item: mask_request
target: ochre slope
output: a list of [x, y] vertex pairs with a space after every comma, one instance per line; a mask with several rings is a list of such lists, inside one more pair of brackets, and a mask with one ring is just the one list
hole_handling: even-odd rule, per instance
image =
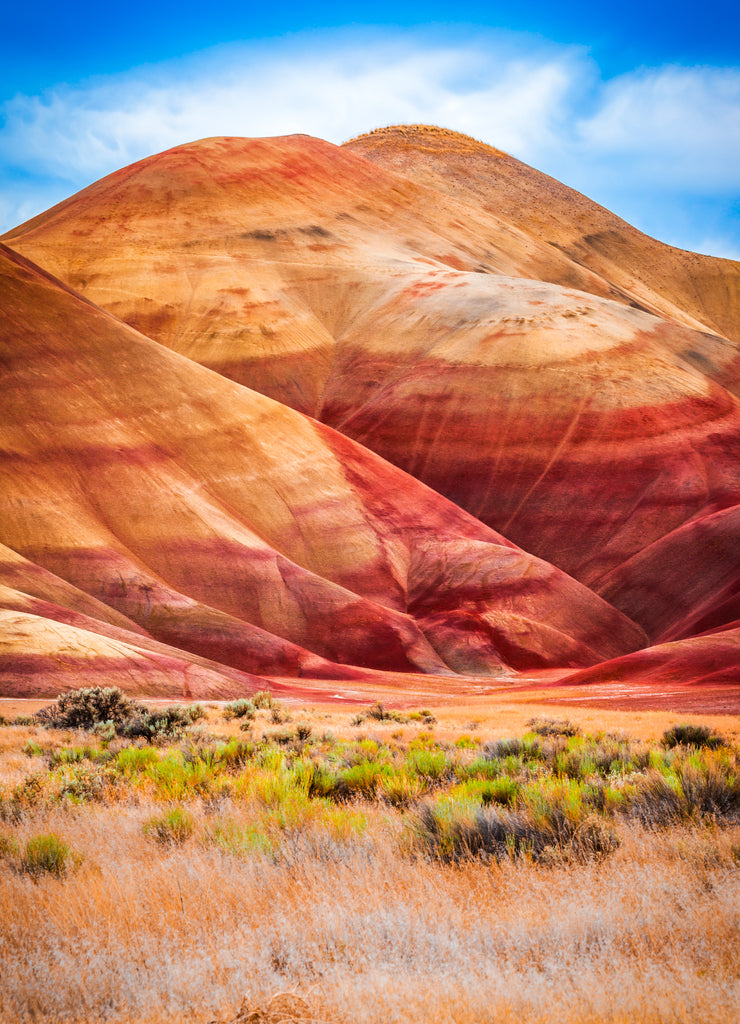
[[572, 674], [562, 680], [562, 685], [569, 687], [607, 683], [620, 683], [629, 684], [650, 693], [655, 686], [680, 685], [740, 684], [740, 628], [722, 630], [711, 635], [698, 636], [658, 645]]
[[61, 692], [83, 686], [120, 686], [128, 694], [169, 699], [223, 699], [255, 692], [267, 685], [264, 679], [164, 645], [136, 633], [118, 628], [55, 604], [0, 586], [0, 697], [52, 697]]
[[373, 312], [372, 323], [361, 320], [340, 339], [331, 379], [325, 393], [321, 418], [441, 492], [511, 539], [592, 586], [643, 549], [694, 518], [740, 501], [740, 401], [675, 353], [679, 341], [691, 345], [690, 332], [641, 312], [542, 283], [440, 272], [434, 282], [412, 282]]
[[89, 621], [95, 620], [101, 628], [112, 627], [122, 629], [141, 637], [148, 636], [142, 628], [109, 605], [102, 602], [38, 565], [33, 563], [4, 545], [0, 543], [0, 588], [5, 592], [16, 591], [29, 597], [64, 609], [69, 613], [82, 615]]
[[641, 623], [653, 641], [678, 639], [732, 623], [740, 617], [740, 504], [691, 521], [644, 549], [599, 583], [599, 593], [618, 607], [629, 609], [631, 616]]
[[324, 676], [348, 671], [326, 661], [397, 670], [502, 672], [508, 666], [587, 664], [642, 645], [646, 637], [629, 620], [556, 569], [524, 553], [431, 490], [330, 429], [223, 378], [154, 343], [68, 291], [23, 258], [5, 250], [0, 254], [4, 321], [2, 349], [5, 404], [0, 415], [3, 450], [0, 513], [1, 539], [8, 547], [126, 615], [156, 639], [250, 671], [267, 671], [265, 649], [250, 650], [256, 636], [275, 645], [274, 673], [284, 672], [293, 651], [293, 672]]
[[335, 338], [362, 313], [384, 299], [388, 280], [413, 269], [446, 268], [542, 279], [607, 295], [610, 287], [570, 259], [498, 219], [378, 167], [338, 147], [303, 135], [274, 139], [210, 139], [169, 150], [114, 173], [3, 237], [5, 242], [148, 336], [238, 381], [315, 416], [332, 363]]
[[[510, 192], [505, 211], [517, 210], [516, 229], [483, 211], [499, 163], [511, 158], [455, 134], [389, 131], [351, 144], [352, 153], [306, 137], [264, 140], [213, 139], [171, 150], [112, 175], [6, 236], [10, 242], [161, 343], [331, 424], [425, 482], [519, 544], [594, 586], [648, 546], [690, 521], [740, 501], [737, 403], [730, 393], [740, 379], [738, 345], [631, 309], [620, 288], [565, 261], [552, 238], [536, 241], [554, 183], [521, 164], [517, 172], [531, 192]], [[558, 224], [568, 233], [567, 215], [581, 219], [607, 213], [566, 188]], [[467, 206], [440, 194], [431, 167], [464, 196]], [[352, 155], [356, 152], [395, 164], [413, 181]], [[434, 188], [418, 185], [413, 154], [417, 153], [421, 174]], [[665, 309], [675, 319], [697, 324], [694, 316]], [[604, 301], [587, 292], [613, 295], [620, 303]]]
[[383, 128], [344, 144], [347, 150], [432, 187], [444, 194], [479, 208], [572, 258], [612, 285], [612, 297], [630, 301], [660, 315], [740, 341], [740, 264], [734, 261], [705, 256], [671, 247], [647, 236], [581, 194], [503, 152], [458, 133], [422, 125]]

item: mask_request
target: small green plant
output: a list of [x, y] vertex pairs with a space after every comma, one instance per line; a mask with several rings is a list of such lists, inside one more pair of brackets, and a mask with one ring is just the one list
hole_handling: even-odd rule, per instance
[[223, 711], [223, 717], [228, 720], [245, 718], [249, 720], [253, 719], [256, 711], [256, 707], [253, 701], [245, 698], [240, 698], [225, 705]]
[[97, 723], [91, 730], [100, 740], [103, 746], [107, 746], [115, 739], [116, 733], [116, 727], [114, 722], [109, 720], [104, 722]]
[[46, 833], [29, 838], [26, 843], [24, 851], [18, 861], [18, 871], [27, 874], [36, 880], [46, 874], [62, 877], [67, 871], [79, 865], [82, 859], [79, 854], [74, 854], [67, 842], [54, 833]]
[[14, 837], [0, 833], [0, 859], [12, 862], [16, 860], [19, 854], [19, 847], [17, 842]]
[[511, 811], [495, 807], [475, 809], [466, 804], [444, 801], [437, 805], [425, 805], [420, 808], [415, 821], [415, 844], [433, 859], [454, 862], [477, 858], [500, 860], [504, 858], [529, 859], [549, 864], [574, 860], [581, 861], [604, 858], [619, 847], [619, 837], [611, 824], [593, 815], [568, 816], [555, 804], [536, 816], [528, 810]]
[[424, 792], [425, 786], [422, 780], [412, 773], [404, 772], [395, 772], [381, 776], [377, 794], [394, 807], [404, 808], [416, 802]]
[[163, 845], [181, 845], [193, 836], [194, 828], [194, 820], [189, 811], [180, 807], [175, 807], [162, 815], [150, 817], [144, 824], [142, 830], [145, 836]]
[[278, 702], [272, 700], [270, 707], [271, 709], [271, 713], [270, 717], [273, 724], [281, 724], [290, 721], [290, 716], [282, 705]]
[[255, 708], [260, 710], [263, 709], [269, 709], [273, 707], [273, 698], [269, 691], [258, 691], [252, 696], [251, 700]]
[[450, 768], [450, 762], [445, 752], [426, 749], [415, 749], [410, 754], [408, 759], [409, 769], [423, 779], [433, 782], [437, 782], [443, 778]]

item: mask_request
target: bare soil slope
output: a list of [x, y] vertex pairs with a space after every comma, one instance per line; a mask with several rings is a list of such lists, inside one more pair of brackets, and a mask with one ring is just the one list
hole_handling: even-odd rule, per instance
[[[505, 673], [509, 667], [588, 664], [642, 645], [645, 634], [619, 612], [551, 566], [525, 553], [434, 492], [336, 432], [157, 345], [69, 291], [7, 248], [0, 255], [4, 322], [2, 349], [5, 395], [1, 425], [3, 449], [0, 526], [9, 589], [126, 630], [143, 629], [150, 638], [246, 671], [346, 678], [348, 665], [400, 671]], [[17, 615], [26, 611], [11, 601], [7, 611]]]
[[[679, 253], [647, 238], [588, 200], [498, 152], [457, 134], [423, 129], [388, 129], [339, 148], [304, 136], [275, 139], [212, 139], [171, 150], [115, 173], [6, 236], [9, 243], [142, 332], [225, 375], [321, 419], [420, 479], [519, 545], [564, 569], [640, 619], [644, 611], [622, 566], [687, 524], [740, 503], [740, 414], [736, 396], [740, 365], [737, 343], [704, 330], [734, 324], [738, 265]], [[591, 270], [573, 239], [597, 229], [614, 240], [613, 259]], [[664, 301], [624, 290], [625, 267], [639, 249], [639, 265], [659, 280]], [[697, 261], [725, 283], [700, 291], [699, 277], [685, 278]], [[659, 560], [641, 563], [648, 589], [663, 569]], [[725, 547], [740, 543], [734, 519], [724, 519]], [[702, 576], [702, 563], [692, 565], [692, 577]], [[695, 604], [706, 599], [700, 584]]]
[[504, 154], [456, 133], [414, 126], [381, 130], [340, 148], [302, 135], [275, 139], [210, 139], [174, 149], [122, 169], [5, 236], [3, 291], [8, 485], [0, 534], [15, 560], [0, 561], [0, 582], [33, 598], [217, 663], [254, 673], [350, 679], [357, 669], [504, 676], [513, 669], [586, 666], [655, 643], [734, 625], [740, 613], [740, 355], [737, 324], [740, 265], [671, 249], [641, 234], [591, 201]]

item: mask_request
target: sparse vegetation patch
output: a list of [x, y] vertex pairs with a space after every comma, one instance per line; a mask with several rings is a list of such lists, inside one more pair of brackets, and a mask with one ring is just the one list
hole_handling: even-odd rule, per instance
[[[692, 1019], [709, 1019], [731, 987], [727, 966], [740, 955], [735, 910], [740, 894], [740, 756], [733, 742], [707, 743], [683, 726], [676, 742], [642, 742], [617, 733], [580, 731], [565, 720], [536, 719], [520, 734], [495, 739], [483, 728], [461, 734], [411, 718], [401, 724], [379, 705], [358, 730], [347, 713], [332, 718], [302, 708], [293, 721], [273, 723], [273, 713], [293, 717], [272, 699], [235, 716], [222, 707], [166, 712], [134, 706], [105, 734], [98, 719], [112, 708], [85, 695], [88, 726], [39, 724], [3, 733], [8, 768], [0, 780], [0, 898], [8, 912], [0, 924], [6, 982], [0, 991], [0, 1017], [11, 1022], [27, 1019], [31, 997], [36, 1020], [143, 1022], [237, 1021], [239, 1001], [253, 1015], [280, 1007], [275, 993], [296, 990], [321, 1020], [382, 1022], [448, 1019], [467, 1024], [489, 1019], [579, 1023], [601, 1019], [682, 1020], [675, 979], [688, 964], [710, 994], [691, 1003]], [[129, 964], [132, 950], [146, 950], [146, 973], [88, 970], [85, 963]], [[625, 1002], [657, 946], [665, 953], [637, 1004]], [[556, 1007], [533, 997], [533, 977], [560, 993]], [[621, 978], [594, 1018], [590, 1001], [615, 974]], [[72, 964], [59, 951], [73, 948], [84, 989], [74, 989]], [[147, 732], [129, 726], [145, 715], [162, 724]], [[667, 1014], [650, 1017], [657, 985]], [[391, 969], [395, 985], [380, 983]]]

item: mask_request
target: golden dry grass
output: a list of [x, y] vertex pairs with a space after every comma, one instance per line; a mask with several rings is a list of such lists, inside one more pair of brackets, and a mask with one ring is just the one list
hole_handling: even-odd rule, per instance
[[[444, 865], [405, 853], [398, 816], [375, 813], [366, 832], [331, 837], [309, 828], [285, 839], [277, 855], [233, 855], [203, 840], [216, 817], [238, 819], [246, 813], [238, 800], [190, 801], [195, 835], [180, 846], [158, 844], [144, 837], [142, 826], [161, 807], [144, 791], [114, 802], [40, 808], [0, 828], [19, 842], [42, 831], [57, 833], [85, 857], [81, 867], [62, 878], [31, 879], [0, 861], [0, 1019], [6, 1022], [153, 1024], [235, 1020], [263, 1024], [294, 1020], [476, 1024], [519, 1022], [690, 1024], [734, 1021], [740, 1000], [740, 828], [691, 827], [653, 833], [633, 824], [621, 824], [622, 847], [604, 863], [548, 867], [530, 863]], [[58, 748], [71, 737], [27, 726], [0, 730], [2, 778], [14, 783], [41, 763], [21, 752], [28, 740]], [[347, 712], [293, 708], [293, 719], [342, 733], [399, 731], [395, 723], [351, 726]], [[464, 733], [469, 713], [437, 708], [439, 735]], [[667, 727], [676, 716], [638, 723], [638, 732]], [[495, 734], [485, 710], [478, 708], [479, 730]], [[514, 720], [496, 720], [496, 732], [516, 732]], [[237, 734], [239, 724], [218, 722], [218, 732]], [[277, 993], [293, 993], [300, 1000], [275, 999]]]

